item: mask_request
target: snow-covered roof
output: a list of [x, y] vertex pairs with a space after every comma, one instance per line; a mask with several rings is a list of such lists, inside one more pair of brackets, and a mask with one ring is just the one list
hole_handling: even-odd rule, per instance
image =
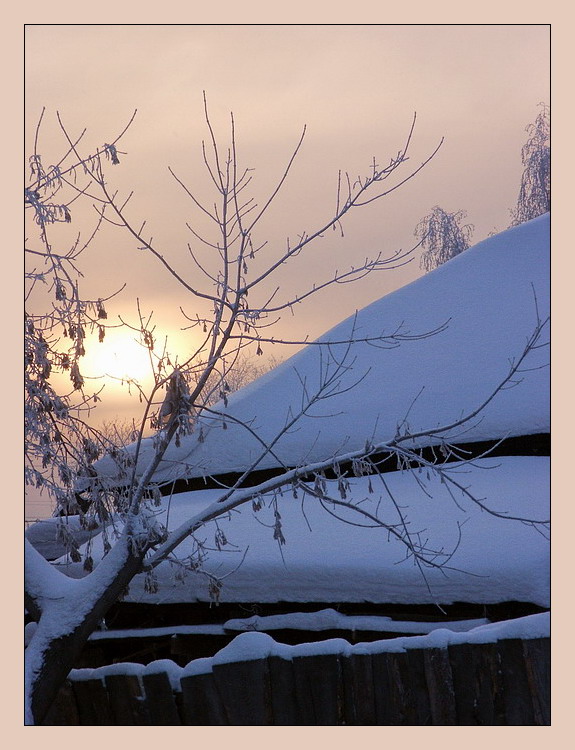
[[[258, 463], [256, 469], [300, 465], [364, 447], [367, 439], [373, 443], [393, 439], [399, 424], [406, 418], [412, 431], [430, 429], [450, 422], [477, 408], [507, 374], [510, 360], [520, 355], [538, 320], [549, 315], [549, 214], [487, 239], [409, 285], [374, 302], [321, 337], [320, 342], [340, 342], [351, 338], [359, 340], [349, 348], [344, 342], [325, 346], [310, 345], [261, 378], [230, 396], [227, 408], [221, 402], [217, 407], [226, 417], [226, 430], [220, 417], [202, 417], [193, 434], [183, 439], [179, 448], [171, 445], [153, 479], [160, 481], [242, 471], [254, 464], [262, 453], [262, 440], [269, 443], [329, 377], [335, 377], [327, 392], [334, 395], [316, 402]], [[472, 425], [450, 436], [456, 443], [549, 432], [549, 372], [538, 367], [549, 360], [547, 348], [531, 352], [524, 366], [532, 368], [517, 386], [501, 391]], [[422, 335], [447, 323], [446, 329], [423, 340], [404, 341], [396, 348], [364, 339], [395, 334]], [[101, 476], [108, 476], [113, 483], [118, 469], [108, 457], [95, 464]], [[146, 467], [153, 452], [150, 438], [144, 442], [138, 471]], [[420, 439], [419, 444], [437, 443], [437, 439]]]
[[[183, 575], [180, 565], [165, 561], [155, 569], [159, 585], [157, 593], [146, 593], [143, 574], [132, 580], [126, 601], [157, 603], [210, 601], [208, 573], [223, 580], [220, 600], [226, 602], [359, 602], [419, 604], [466, 602], [489, 604], [514, 600], [549, 606], [549, 544], [542, 531], [520, 521], [498, 518], [479, 508], [460, 492], [452, 499], [446, 486], [437, 478], [426, 479], [409, 470], [371, 477], [373, 493], [369, 493], [369, 477], [350, 478], [349, 499], [372, 511], [379, 502], [379, 515], [390, 524], [400, 523], [399, 506], [411, 533], [437, 550], [455, 551], [444, 570], [423, 567], [423, 573], [405, 554], [405, 546], [384, 529], [353, 525], [333, 517], [342, 514], [342, 508], [322, 508], [316, 499], [293, 498], [291, 487], [277, 500], [285, 543], [280, 547], [274, 537], [274, 509], [270, 498], [264, 498], [264, 506], [256, 512], [249, 504], [218, 521], [209, 523], [196, 534], [211, 551], [200, 572]], [[449, 471], [490, 509], [504, 514], [543, 521], [549, 517], [549, 457], [521, 457], [481, 458], [468, 465], [449, 464]], [[164, 498], [158, 519], [172, 530], [218, 498], [220, 490], [201, 490]], [[189, 538], [175, 550], [180, 561], [191, 555], [194, 544]], [[96, 561], [102, 554], [101, 540], [96, 540], [92, 554]], [[69, 575], [82, 575], [80, 563], [66, 567]], [[337, 482], [326, 482], [337, 498]], [[348, 520], [366, 523], [348, 512]], [[420, 487], [421, 478], [426, 480], [427, 494]], [[216, 529], [221, 551], [216, 551]], [[228, 543], [223, 545], [221, 531]]]
[[79, 547], [100, 532], [101, 526], [94, 527], [89, 530], [84, 527], [79, 516], [63, 516], [61, 517], [52, 517], [40, 520], [30, 525], [25, 532], [25, 536], [46, 560], [54, 560], [65, 554], [67, 549], [66, 539], [71, 539]]

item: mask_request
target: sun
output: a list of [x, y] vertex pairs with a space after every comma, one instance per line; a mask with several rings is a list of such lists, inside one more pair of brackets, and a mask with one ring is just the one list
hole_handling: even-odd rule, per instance
[[104, 378], [116, 381], [135, 380], [141, 384], [151, 376], [152, 371], [148, 349], [137, 342], [137, 333], [112, 329], [108, 329], [103, 341], [99, 342], [96, 336], [86, 341], [86, 353], [83, 359], [82, 370], [88, 378]]

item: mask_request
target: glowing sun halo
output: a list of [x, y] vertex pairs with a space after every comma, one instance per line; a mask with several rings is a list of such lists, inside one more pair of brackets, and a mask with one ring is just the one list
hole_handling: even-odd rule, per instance
[[88, 377], [100, 377], [104, 376], [114, 380], [131, 379], [141, 382], [151, 375], [151, 368], [148, 350], [137, 342], [134, 334], [123, 332], [116, 332], [112, 330], [107, 332], [104, 341], [100, 343], [96, 340], [88, 341], [83, 364], [83, 369]]

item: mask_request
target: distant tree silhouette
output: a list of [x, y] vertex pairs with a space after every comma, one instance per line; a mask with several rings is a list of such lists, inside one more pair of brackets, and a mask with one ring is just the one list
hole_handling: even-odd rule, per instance
[[435, 206], [430, 213], [421, 220], [415, 230], [415, 236], [420, 238], [423, 251], [420, 263], [421, 267], [429, 271], [444, 263], [467, 249], [474, 229], [472, 224], [461, 225], [468, 214], [462, 210], [452, 213], [447, 212], [439, 206]]
[[539, 216], [550, 210], [550, 107], [541, 102], [541, 109], [534, 123], [529, 124], [526, 129], [530, 136], [521, 151], [522, 162], [524, 167], [516, 208], [512, 212], [512, 227]]

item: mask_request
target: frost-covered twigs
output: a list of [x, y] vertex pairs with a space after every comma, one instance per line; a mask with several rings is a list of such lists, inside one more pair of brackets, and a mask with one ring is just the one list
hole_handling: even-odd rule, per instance
[[[209, 139], [201, 148], [209, 182], [216, 193], [214, 205], [193, 193], [173, 169], [173, 177], [215, 232], [210, 238], [188, 221], [187, 226], [199, 248], [188, 246], [194, 272], [180, 265], [145, 232], [146, 222], [133, 223], [128, 217], [130, 193], [123, 199], [109, 185], [106, 167], [120, 164], [118, 143], [127, 128], [92, 153], [81, 153], [86, 130], [73, 137], [57, 113], [58, 124], [66, 142], [64, 154], [49, 167], [39, 153], [39, 122], [24, 203], [33, 216], [34, 237], [27, 243], [27, 257], [35, 264], [28, 271], [27, 366], [27, 404], [28, 480], [53, 492], [60, 513], [79, 512], [86, 526], [97, 523], [103, 527], [104, 557], [96, 566], [88, 548], [83, 561], [87, 576], [68, 599], [65, 622], [55, 626], [43, 612], [40, 625], [29, 647], [32, 709], [40, 719], [87, 635], [137, 572], [142, 571], [147, 553], [164, 558], [178, 546], [179, 534], [167, 539], [165, 530], [157, 523], [155, 508], [159, 492], [151, 483], [169, 445], [193, 430], [199, 413], [212, 405], [215, 393], [226, 402], [235, 369], [250, 346], [261, 356], [261, 344], [278, 313], [335, 283], [343, 283], [406, 261], [404, 253], [385, 260], [378, 256], [293, 296], [282, 303], [274, 302], [280, 286], [270, 293], [265, 284], [291, 260], [332, 228], [340, 227], [347, 212], [391, 192], [415, 175], [429, 160], [395, 182], [388, 181], [406, 161], [414, 124], [402, 149], [381, 169], [374, 160], [368, 175], [348, 182], [347, 197], [339, 185], [337, 212], [312, 232], [302, 231], [294, 241], [287, 239], [286, 249], [262, 259], [267, 242], [255, 237], [262, 219], [277, 199], [303, 143], [305, 128], [275, 187], [260, 208], [247, 191], [252, 182], [251, 170], [239, 167], [234, 120], [231, 116], [231, 144], [226, 150], [219, 147], [204, 97], [204, 111]], [[106, 304], [111, 295], [86, 301], [81, 294], [79, 257], [91, 244], [104, 222], [124, 229], [140, 248], [151, 254], [194, 304], [209, 309], [188, 317], [203, 333], [203, 341], [177, 363], [158, 350], [151, 318], [138, 308], [139, 321], [133, 328], [148, 351], [154, 378], [148, 393], [134, 384], [142, 401], [142, 416], [132, 451], [113, 435], [96, 431], [84, 418], [99, 400], [98, 392], [91, 393], [81, 367], [88, 333], [95, 332], [102, 342], [108, 327]], [[350, 341], [336, 357], [332, 346], [318, 389], [302, 387], [302, 415], [315, 403], [341, 390], [340, 376], [346, 369]], [[52, 232], [57, 225], [74, 224], [73, 202], [91, 201], [96, 211], [96, 225], [83, 242], [79, 235], [63, 250], [60, 237]], [[186, 537], [239, 502], [235, 500], [222, 499], [212, 511], [187, 525]], [[150, 422], [157, 430], [146, 466], [138, 474], [143, 434]], [[92, 464], [105, 453], [115, 466], [114, 482], [103, 481]], [[39, 313], [33, 308], [38, 288], [45, 287], [51, 299], [48, 311]], [[71, 392], [58, 394], [54, 374], [69, 374]], [[42, 587], [42, 565], [30, 566], [33, 587]], [[279, 436], [262, 442], [262, 456], [270, 455]], [[281, 434], [285, 434], [298, 420], [298, 413], [289, 417]], [[399, 343], [400, 331], [396, 337], [380, 337], [383, 345]], [[76, 560], [80, 554], [70, 537], [70, 553]], [[210, 581], [216, 596], [222, 582]], [[224, 539], [218, 535], [215, 547], [222, 548]], [[291, 480], [288, 471], [277, 487]], [[381, 192], [381, 183], [387, 180], [390, 187]], [[275, 532], [280, 540], [279, 514]], [[150, 573], [148, 587], [156, 585]], [[234, 496], [230, 488], [224, 498]]]
[[534, 122], [527, 126], [526, 130], [529, 136], [521, 151], [521, 156], [524, 169], [521, 180], [520, 188], [516, 207], [512, 212], [512, 227], [528, 221], [550, 210], [551, 202], [550, 194], [551, 166], [550, 123], [550, 109], [548, 105], [541, 103], [539, 113]]
[[[175, 180], [214, 231], [213, 237], [206, 237], [203, 231], [186, 221], [187, 226], [199, 244], [199, 248], [187, 248], [200, 275], [193, 281], [174, 265], [167, 252], [156, 246], [152, 237], [142, 235], [145, 222], [136, 224], [127, 215], [124, 204], [108, 188], [100, 171], [94, 170], [91, 176], [98, 182], [116, 216], [115, 222], [125, 227], [136, 240], [138, 247], [150, 252], [198, 303], [208, 304], [209, 312], [202, 316], [197, 313], [186, 316], [193, 326], [202, 328], [205, 335], [204, 368], [191, 395], [193, 403], [199, 400], [206, 383], [219, 370], [223, 392], [225, 377], [220, 364], [224, 355], [231, 359], [242, 349], [253, 343], [257, 354], [261, 353], [261, 342], [274, 340], [264, 332], [274, 321], [274, 316], [334, 284], [356, 280], [373, 271], [397, 267], [409, 259], [410, 252], [399, 252], [386, 259], [379, 255], [343, 272], [338, 271], [328, 280], [310, 287], [278, 304], [273, 301], [280, 287], [270, 294], [266, 284], [288, 261], [301, 253], [313, 242], [325, 238], [327, 230], [340, 226], [347, 213], [396, 189], [414, 176], [433, 157], [437, 149], [418, 167], [383, 191], [377, 192], [377, 185], [394, 176], [407, 160], [415, 121], [403, 146], [387, 166], [380, 168], [374, 160], [368, 175], [352, 180], [347, 176], [347, 194], [344, 198], [340, 179], [336, 212], [315, 231], [301, 233], [296, 241], [287, 240], [284, 252], [270, 252], [270, 260], [262, 266], [256, 262], [268, 242], [258, 240], [255, 234], [261, 220], [276, 199], [300, 150], [305, 134], [304, 130], [277, 184], [261, 207], [244, 193], [252, 181], [252, 170], [239, 168], [234, 119], [231, 115], [231, 142], [226, 152], [218, 144], [204, 97], [204, 112], [209, 138], [202, 148], [204, 164], [210, 181], [216, 193], [213, 205], [187, 186], [186, 181], [171, 168]], [[183, 371], [195, 361], [191, 358], [180, 365]]]
[[[100, 399], [101, 385], [91, 389], [83, 374], [82, 359], [85, 355], [87, 335], [94, 332], [102, 342], [109, 327], [106, 304], [124, 288], [96, 299], [84, 298], [80, 289], [81, 273], [77, 264], [81, 254], [89, 248], [101, 227], [101, 215], [84, 240], [79, 233], [67, 241], [65, 233], [55, 231], [58, 223], [72, 224], [72, 204], [87, 197], [91, 181], [79, 184], [89, 165], [110, 149], [112, 145], [102, 147], [92, 156], [76, 158], [75, 149], [83, 134], [49, 167], [38, 152], [43, 111], [35, 133], [34, 152], [29, 160], [30, 181], [25, 190], [25, 206], [33, 214], [32, 230], [26, 241], [27, 265], [25, 271], [26, 296], [25, 327], [25, 386], [26, 482], [50, 493], [55, 500], [57, 508], [65, 512], [78, 512], [78, 500], [72, 487], [78, 473], [89, 474], [91, 465], [97, 458], [114, 449], [115, 443], [101, 434], [85, 420]], [[93, 513], [102, 517], [107, 514], [105, 503], [94, 502]], [[105, 205], [105, 199], [100, 195], [100, 202]], [[62, 385], [66, 378], [70, 386]]]
[[464, 251], [469, 247], [471, 237], [473, 233], [473, 224], [461, 224], [466, 217], [466, 212], [461, 210], [451, 213], [436, 205], [430, 213], [419, 222], [414, 233], [420, 239], [420, 243], [424, 250], [421, 257], [420, 264], [427, 271], [432, 270]]

